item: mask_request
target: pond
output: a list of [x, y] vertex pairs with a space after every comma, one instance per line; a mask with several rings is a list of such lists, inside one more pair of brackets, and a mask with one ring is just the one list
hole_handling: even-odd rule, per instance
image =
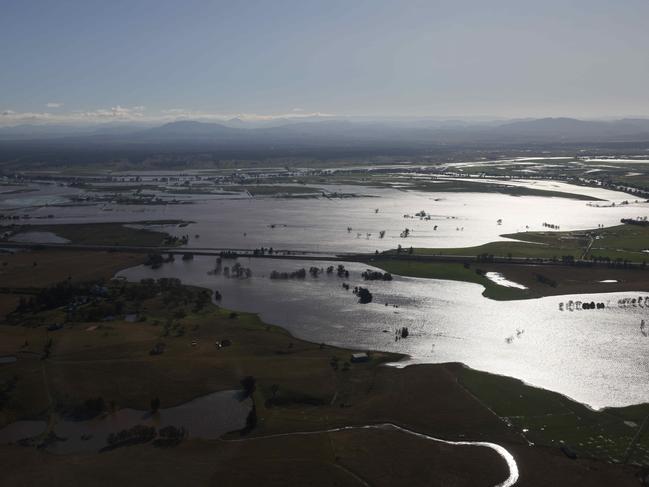
[[44, 243], [42, 244], [51, 243], [58, 244], [69, 243], [69, 240], [59, 236], [54, 233], [50, 232], [34, 231], [26, 231], [28, 232], [23, 232], [13, 235], [9, 239], [9, 241], [14, 242], [23, 242]]
[[[49, 444], [46, 448], [49, 452], [61, 454], [96, 452], [107, 446], [108, 435], [139, 425], [152, 426], [158, 429], [168, 426], [183, 427], [190, 438], [215, 439], [228, 432], [238, 430], [244, 427], [247, 416], [252, 406], [251, 399], [242, 397], [241, 391], [232, 390], [213, 393], [174, 407], [160, 409], [157, 413], [126, 408], [88, 420], [78, 421], [63, 419], [54, 424], [52, 431], [60, 440]], [[13, 443], [23, 439], [39, 436], [46, 431], [47, 425], [46, 421], [17, 421], [0, 430], [0, 443]]]

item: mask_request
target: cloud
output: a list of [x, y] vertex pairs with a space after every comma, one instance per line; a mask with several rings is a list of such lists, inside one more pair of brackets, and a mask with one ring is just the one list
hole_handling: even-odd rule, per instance
[[128, 121], [142, 119], [144, 116], [144, 107], [140, 106], [128, 107], [123, 107], [119, 105], [106, 109], [100, 109], [82, 112], [74, 112], [89, 121], [98, 121], [113, 120]]
[[145, 119], [144, 106], [125, 107], [117, 105], [110, 108], [103, 108], [85, 111], [83, 110], [76, 110], [65, 112], [57, 111], [56, 113], [48, 112], [19, 112], [12, 110], [5, 110], [0, 113], [0, 124], [4, 126], [16, 125], [24, 123], [43, 124], [51, 123], [64, 124], [87, 124], [100, 123], [110, 121], [137, 121]]
[[60, 102], [48, 102], [46, 105], [46, 107], [51, 108], [59, 108], [63, 107], [64, 103]]
[[[317, 112], [306, 112], [301, 109], [293, 109], [287, 113], [269, 114], [245, 113], [224, 113], [206, 112], [180, 108], [171, 108], [152, 113], [148, 112], [143, 105], [126, 106], [116, 105], [109, 108], [100, 108], [89, 110], [79, 110], [47, 112], [18, 112], [8, 109], [0, 112], [0, 125], [7, 126], [25, 123], [42, 124], [52, 123], [63, 124], [95, 124], [109, 122], [123, 122], [164, 123], [179, 120], [224, 121], [234, 118], [238, 118], [245, 121], [270, 121], [278, 119], [296, 119], [308, 117], [329, 117], [334, 115]], [[46, 105], [51, 108], [62, 108], [63, 103], [50, 102]], [[60, 106], [54, 107], [55, 104]]]
[[181, 119], [226, 121], [235, 118], [245, 121], [269, 121], [281, 119], [316, 117], [330, 117], [335, 115], [321, 112], [306, 112], [302, 109], [292, 109], [289, 113], [269, 114], [245, 113], [214, 113], [197, 111], [178, 108], [161, 110], [162, 118], [179, 120]]

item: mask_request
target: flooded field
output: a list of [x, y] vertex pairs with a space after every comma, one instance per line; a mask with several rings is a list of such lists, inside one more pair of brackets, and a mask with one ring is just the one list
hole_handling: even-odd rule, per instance
[[[286, 327], [295, 335], [313, 341], [358, 348], [395, 351], [410, 355], [414, 361], [437, 362], [459, 361], [481, 370], [512, 376], [565, 394], [596, 407], [631, 404], [649, 400], [646, 378], [649, 367], [649, 340], [639, 334], [638, 326], [649, 310], [643, 307], [617, 307], [619, 295], [563, 296], [517, 302], [497, 302], [481, 297], [482, 287], [473, 284], [397, 277], [391, 282], [368, 282], [375, 301], [365, 306], [334, 277], [269, 280], [272, 270], [289, 273], [301, 267], [330, 265], [323, 262], [264, 260], [240, 260], [252, 270], [252, 279], [241, 280], [207, 275], [214, 264], [213, 258], [197, 258], [193, 261], [169, 263], [158, 270], [140, 267], [120, 273], [133, 281], [148, 277], [180, 277], [183, 282], [220, 290], [225, 307], [261, 313], [263, 320]], [[254, 196], [247, 192], [214, 194], [177, 194], [174, 204], [121, 204], [106, 198], [104, 193], [59, 185], [29, 183], [24, 194], [13, 193], [0, 199], [3, 214], [20, 217], [20, 223], [62, 223], [183, 221], [187, 223], [154, 225], [178, 237], [187, 236], [189, 247], [252, 249], [260, 247], [323, 253], [381, 251], [398, 247], [466, 247], [502, 239], [501, 234], [557, 228], [567, 231], [618, 225], [621, 219], [647, 214], [649, 203], [620, 192], [553, 181], [515, 180], [511, 185], [594, 197], [603, 201], [589, 201], [560, 197], [520, 196], [483, 192], [436, 192], [344, 184], [316, 184], [322, 193], [316, 197]], [[559, 303], [571, 300], [606, 301], [606, 309], [560, 312]], [[57, 242], [57, 235], [28, 232], [18, 236], [21, 241]], [[361, 285], [362, 264], [350, 264], [350, 285]], [[493, 274], [487, 277], [504, 286], [522, 287]], [[408, 327], [408, 339], [395, 339], [396, 330]], [[139, 182], [150, 185], [155, 178], [142, 175]], [[101, 204], [93, 200], [90, 193], [104, 195]], [[516, 162], [522, 164], [536, 162], [532, 159]]]
[[[364, 281], [360, 275], [368, 266], [355, 263], [345, 265], [350, 274], [348, 280], [321, 273], [319, 278], [289, 279], [269, 279], [272, 271], [291, 272], [303, 267], [324, 267], [338, 263], [241, 258], [237, 261], [252, 270], [252, 278], [236, 279], [207, 274], [214, 266], [214, 258], [197, 257], [192, 261], [175, 261], [155, 270], [142, 266], [123, 271], [119, 275], [135, 281], [145, 278], [178, 277], [185, 283], [217, 290], [224, 296], [220, 304], [228, 308], [259, 313], [263, 320], [286, 328], [296, 336], [310, 341], [361, 349], [393, 351], [410, 355], [417, 362], [462, 362], [473, 368], [518, 378], [534, 385], [557, 391], [596, 408], [625, 405], [649, 401], [646, 379], [649, 369], [649, 339], [640, 333], [640, 321], [649, 315], [649, 309], [643, 305], [617, 305], [621, 298], [647, 297], [646, 293], [612, 293], [576, 296], [560, 296], [520, 301], [495, 301], [481, 297], [482, 287], [475, 284], [394, 276], [392, 281]], [[559, 304], [575, 300], [605, 302], [606, 309], [561, 311]], [[363, 305], [352, 292], [343, 288], [343, 282], [367, 287], [373, 295], [373, 302]], [[406, 339], [398, 339], [398, 331], [405, 326], [410, 331]], [[235, 261], [224, 261], [224, 265], [232, 265]]]
[[[280, 249], [333, 252], [374, 252], [398, 247], [460, 247], [477, 245], [501, 239], [501, 234], [530, 230], [544, 230], [544, 223], [557, 225], [564, 231], [615, 225], [622, 219], [648, 212], [649, 204], [632, 200], [627, 194], [596, 188], [588, 188], [552, 182], [532, 182], [518, 181], [519, 185], [592, 196], [605, 200], [597, 203], [574, 199], [536, 196], [511, 196], [502, 194], [405, 191], [392, 188], [375, 188], [345, 185], [326, 185], [321, 188], [331, 193], [354, 195], [347, 197], [290, 198], [210, 195], [182, 195], [182, 204], [143, 205], [79, 202], [62, 205], [33, 206], [37, 201], [48, 200], [62, 201], [67, 197], [79, 196], [79, 189], [47, 185], [36, 193], [26, 193], [23, 200], [12, 195], [10, 200], [0, 199], [0, 211], [8, 215], [27, 216], [21, 223], [49, 223], [132, 222], [162, 220], [181, 220], [194, 222], [187, 225], [170, 225], [163, 228], [175, 236], [188, 235], [190, 247], [246, 248], [269, 247]], [[400, 237], [406, 227], [410, 230], [407, 238]], [[415, 216], [421, 211], [425, 212], [426, 218]], [[71, 189], [71, 194], [66, 196], [65, 189]]]

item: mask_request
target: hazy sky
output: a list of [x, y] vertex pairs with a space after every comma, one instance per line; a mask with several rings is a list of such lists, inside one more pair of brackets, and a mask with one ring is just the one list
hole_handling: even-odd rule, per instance
[[34, 120], [76, 120], [151, 119], [180, 116], [278, 115], [320, 113], [346, 115], [507, 116], [572, 116], [587, 117], [629, 115], [649, 116], [649, 0], [570, 0], [336, 1], [283, 0], [267, 1], [185, 1], [0, 0], [0, 122]]

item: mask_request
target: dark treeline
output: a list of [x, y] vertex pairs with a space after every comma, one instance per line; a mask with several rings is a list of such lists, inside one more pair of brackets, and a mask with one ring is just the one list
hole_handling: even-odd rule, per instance
[[70, 281], [63, 281], [52, 286], [42, 289], [35, 295], [28, 299], [21, 297], [15, 312], [35, 312], [54, 309], [66, 304], [77, 297], [85, 297], [84, 302], [95, 297], [106, 296], [108, 293], [107, 289], [99, 282], [78, 283], [74, 283]]
[[333, 275], [334, 271], [338, 277], [345, 278], [349, 278], [349, 271], [345, 269], [344, 264], [339, 264], [336, 268], [333, 266], [329, 266], [325, 269], [312, 266], [308, 269], [303, 268], [290, 272], [273, 270], [270, 275], [270, 279], [302, 279], [306, 278], [307, 274], [314, 278], [318, 278], [321, 274], [326, 273], [326, 275]]
[[307, 272], [305, 268], [302, 268], [295, 271], [289, 272], [280, 272], [273, 270], [270, 275], [270, 279], [302, 279], [306, 278]]
[[362, 273], [362, 277], [366, 280], [376, 280], [391, 281], [393, 278], [391, 274], [387, 272], [384, 273], [379, 271], [373, 271], [368, 269]]
[[[131, 311], [137, 311], [141, 302], [159, 296], [164, 306], [192, 305], [195, 312], [202, 309], [213, 299], [210, 290], [190, 288], [182, 285], [178, 278], [161, 278], [157, 279], [148, 278], [135, 283], [112, 281], [105, 285], [102, 281], [83, 283], [76, 283], [65, 281], [43, 289], [28, 299], [22, 297], [9, 321], [16, 322], [24, 320], [27, 314], [64, 307], [66, 312], [65, 321], [84, 322], [114, 319]], [[61, 327], [50, 325], [53, 331]]]
[[635, 218], [637, 219], [625, 218], [621, 219], [621, 223], [626, 224], [644, 226], [649, 226], [649, 221], [646, 216], [642, 218]]

